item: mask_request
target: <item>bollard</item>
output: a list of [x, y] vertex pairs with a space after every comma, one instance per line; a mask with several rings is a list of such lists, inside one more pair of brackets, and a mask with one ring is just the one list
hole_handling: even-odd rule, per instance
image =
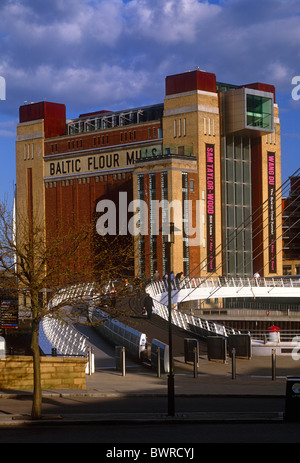
[[121, 355], [122, 361], [122, 376], [126, 376], [126, 368], [125, 351], [125, 347], [122, 347]]
[[56, 348], [52, 348], [52, 357], [57, 357], [57, 349]]
[[275, 381], [276, 379], [276, 352], [273, 348], [272, 350], [272, 380]]
[[116, 369], [121, 371], [122, 376], [124, 376], [126, 375], [125, 366], [125, 347], [119, 346], [115, 346], [116, 360]]
[[92, 375], [94, 369], [93, 366], [93, 352], [91, 347], [89, 347], [88, 352], [88, 371], [89, 375]]
[[232, 379], [236, 379], [236, 351], [234, 347], [232, 350]]
[[158, 347], [157, 350], [157, 377], [160, 378], [161, 376], [161, 367], [160, 352], [160, 347]]
[[288, 422], [300, 422], [300, 377], [286, 377], [286, 400], [285, 405], [284, 420]]
[[195, 347], [193, 351], [194, 353], [194, 378], [197, 378], [198, 374], [197, 368], [198, 364], [198, 351], [196, 347]]

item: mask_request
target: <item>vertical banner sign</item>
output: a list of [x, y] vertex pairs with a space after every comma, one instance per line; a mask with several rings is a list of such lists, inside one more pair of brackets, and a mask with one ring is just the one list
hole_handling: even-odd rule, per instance
[[268, 152], [268, 202], [269, 224], [269, 273], [277, 273], [276, 245], [276, 197], [275, 193], [276, 189], [275, 180], [275, 153]]
[[214, 145], [206, 144], [206, 196], [207, 230], [207, 271], [210, 272], [215, 271], [216, 267], [215, 254], [215, 154]]

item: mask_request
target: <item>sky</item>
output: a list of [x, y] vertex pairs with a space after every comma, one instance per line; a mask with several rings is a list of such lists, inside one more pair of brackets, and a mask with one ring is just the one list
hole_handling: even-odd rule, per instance
[[166, 76], [199, 68], [216, 74], [217, 81], [239, 85], [255, 82], [263, 82], [275, 85], [277, 102], [280, 110], [282, 155], [282, 182], [286, 182], [300, 166], [300, 84], [300, 22], [300, 0], [12, 0], [0, 0], [0, 76], [4, 78], [6, 86], [5, 99], [0, 100], [0, 200], [12, 200], [15, 181], [15, 140], [20, 106], [27, 102], [49, 101], [66, 104], [68, 118], [76, 118], [79, 114], [101, 109], [112, 110], [127, 109], [149, 104], [162, 103], [164, 99]]

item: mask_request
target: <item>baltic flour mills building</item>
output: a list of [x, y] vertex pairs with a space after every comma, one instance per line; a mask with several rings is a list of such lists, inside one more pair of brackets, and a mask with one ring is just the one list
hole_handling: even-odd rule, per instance
[[[281, 214], [281, 198], [278, 192], [281, 184], [280, 124], [274, 86], [268, 84], [258, 83], [237, 86], [218, 82], [214, 74], [197, 70], [166, 77], [165, 82], [165, 97], [162, 103], [117, 111], [100, 110], [96, 112], [80, 115], [77, 119], [67, 121], [65, 105], [56, 103], [42, 102], [21, 106], [16, 143], [16, 209], [31, 214], [39, 213], [44, 219], [46, 236], [55, 229], [55, 216], [74, 226], [78, 223], [89, 223], [95, 216], [101, 219], [105, 204], [114, 204], [118, 220], [118, 229], [107, 226], [106, 233], [131, 234], [135, 253], [135, 275], [151, 277], [156, 269], [163, 275], [169, 267], [176, 273], [206, 276], [210, 274], [240, 276], [252, 276], [256, 270], [263, 276], [282, 275]], [[170, 223], [174, 223], [176, 232], [169, 257], [162, 229]], [[88, 263], [93, 266], [93, 255]]]

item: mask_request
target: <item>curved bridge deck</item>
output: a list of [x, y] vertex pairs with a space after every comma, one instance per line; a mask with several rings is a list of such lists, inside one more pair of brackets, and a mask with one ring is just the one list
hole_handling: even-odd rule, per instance
[[[149, 321], [142, 313], [143, 305], [143, 297], [138, 298], [131, 298], [127, 301], [122, 302], [128, 306], [127, 314], [119, 319], [121, 322], [137, 330], [146, 334], [148, 343], [151, 343], [152, 339], [156, 339], [168, 345], [169, 343], [168, 330], [169, 328], [168, 321], [154, 313]], [[175, 357], [178, 356], [182, 357], [184, 354], [184, 338], [197, 338], [197, 336], [179, 327], [172, 325], [173, 352]], [[206, 342], [198, 338], [200, 351], [202, 354], [207, 352]]]
[[[187, 278], [181, 281], [172, 280], [171, 285], [171, 293], [172, 303], [178, 303], [186, 301], [215, 298], [266, 298], [270, 299], [279, 298], [300, 298], [300, 278], [259, 278], [261, 279], [216, 277], [214, 278], [206, 278], [202, 279], [198, 278]], [[151, 291], [154, 298], [159, 302], [165, 305], [168, 305], [168, 286], [165, 281], [151, 283]]]

